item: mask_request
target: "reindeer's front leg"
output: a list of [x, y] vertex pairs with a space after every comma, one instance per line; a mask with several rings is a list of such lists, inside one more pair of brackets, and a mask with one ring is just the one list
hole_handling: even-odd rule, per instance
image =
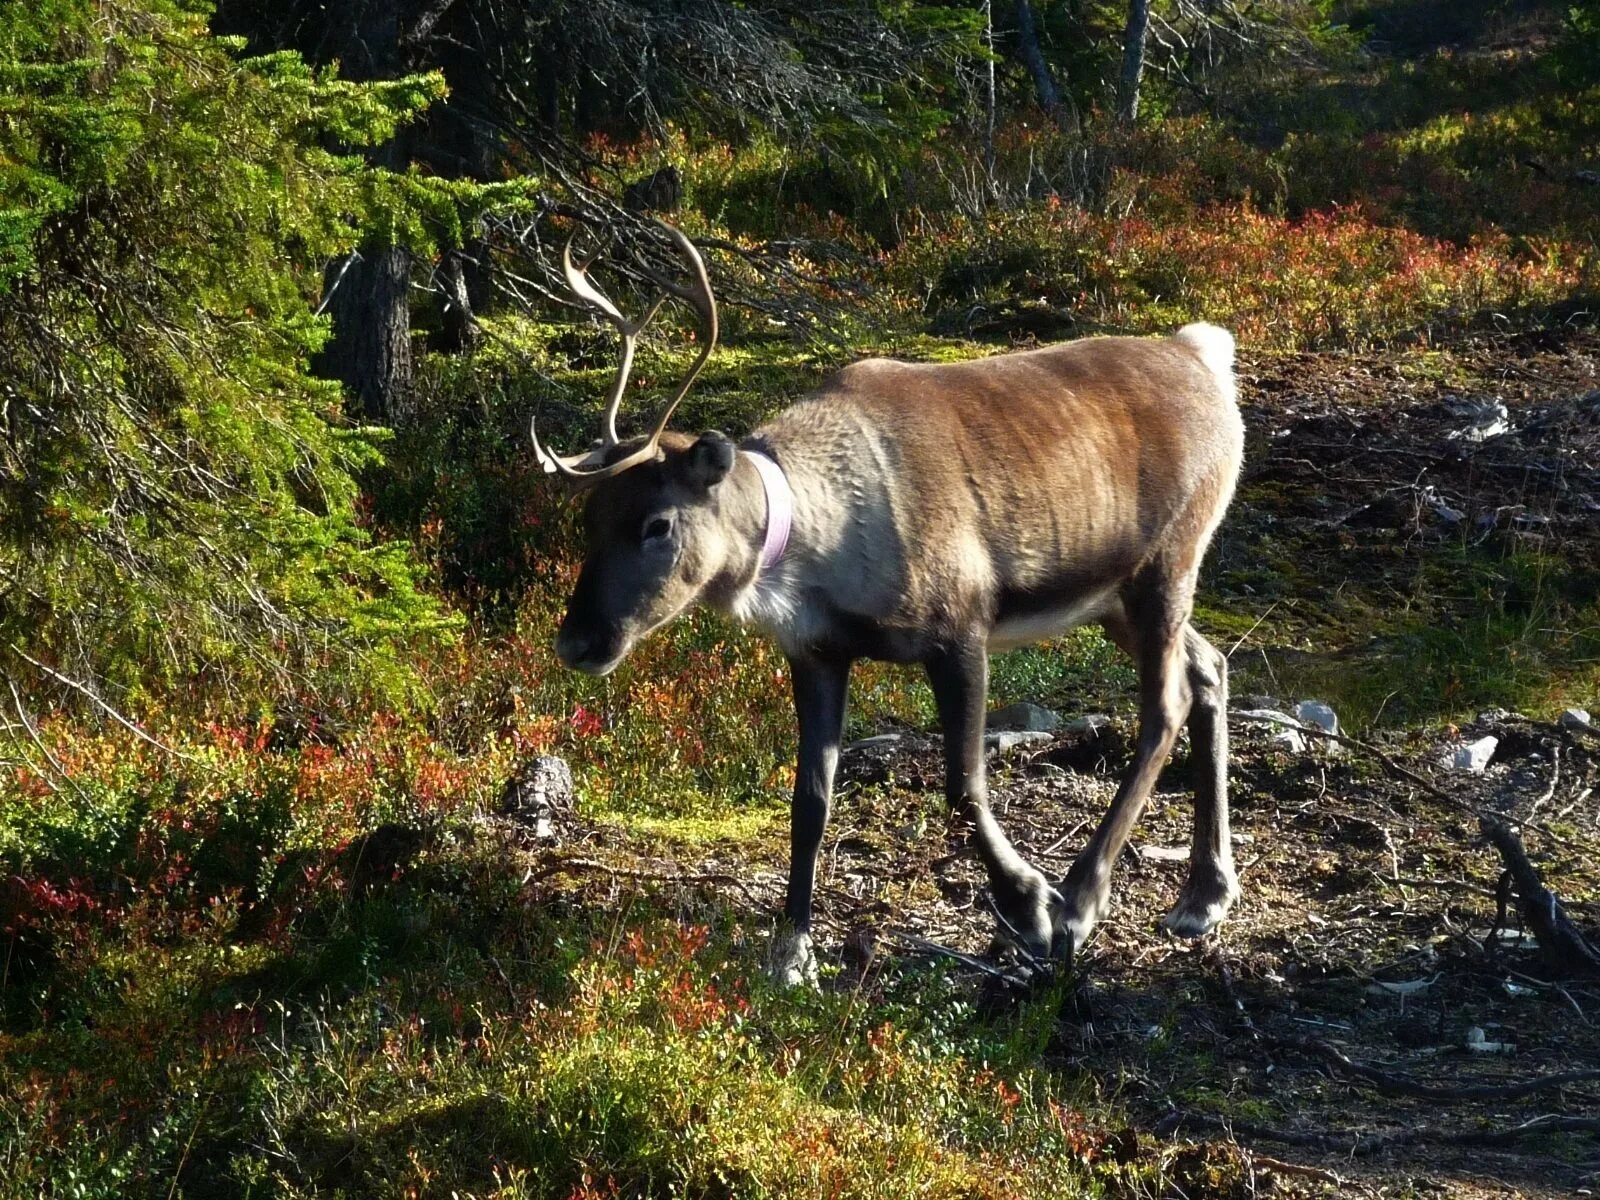
[[799, 728], [799, 750], [791, 817], [791, 863], [784, 924], [774, 941], [769, 967], [775, 981], [786, 986], [816, 982], [817, 970], [810, 934], [812, 902], [816, 864], [830, 810], [832, 790], [842, 739], [850, 665], [848, 659], [790, 658]]
[[1062, 902], [1043, 875], [1023, 858], [1004, 833], [990, 809], [983, 753], [988, 667], [986, 640], [976, 634], [929, 657], [926, 667], [938, 709], [945, 742], [947, 799], [953, 811], [973, 824], [976, 847], [985, 866], [1004, 936], [1035, 956], [1044, 957], [1051, 947], [1053, 915]]

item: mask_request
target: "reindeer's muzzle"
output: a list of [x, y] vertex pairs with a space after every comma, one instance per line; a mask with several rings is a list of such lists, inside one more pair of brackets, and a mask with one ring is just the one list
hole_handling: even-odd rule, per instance
[[628, 642], [618, 634], [605, 631], [576, 629], [570, 618], [562, 623], [555, 642], [557, 656], [565, 667], [601, 677], [611, 672], [627, 654]]

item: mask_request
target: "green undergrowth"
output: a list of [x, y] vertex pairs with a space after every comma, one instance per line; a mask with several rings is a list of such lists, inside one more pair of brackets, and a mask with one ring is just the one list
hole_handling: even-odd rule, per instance
[[1257, 596], [1235, 609], [1215, 594], [1203, 598], [1196, 619], [1232, 657], [1234, 691], [1262, 692], [1289, 701], [1313, 695], [1333, 705], [1348, 728], [1402, 728], [1467, 720], [1485, 709], [1502, 707], [1549, 719], [1566, 706], [1591, 706], [1600, 691], [1600, 613], [1594, 569], [1561, 555], [1525, 550], [1502, 552], [1453, 546], [1415, 552], [1400, 573], [1348, 574], [1339, 587], [1318, 595], [1312, 585], [1290, 586], [1264, 605]]
[[[1035, 1066], [1059, 996], [989, 1019], [937, 969], [891, 965], [866, 989], [775, 994], [761, 982], [761, 931], [724, 909], [657, 901], [635, 887], [618, 904], [596, 907], [521, 876], [499, 831], [460, 814], [416, 838], [302, 849], [276, 877], [226, 887], [206, 851], [223, 833], [214, 829], [191, 859], [169, 850], [162, 874], [128, 885], [117, 899], [70, 879], [25, 911], [11, 898], [5, 1020], [0, 1035], [0, 1196], [334, 1195], [357, 1196], [1009, 1196], [1138, 1194], [1151, 1186], [1160, 1162], [1109, 1147], [1115, 1115], [1086, 1082]], [[251, 835], [270, 844], [284, 830], [259, 819]], [[154, 821], [133, 842], [157, 855]]]

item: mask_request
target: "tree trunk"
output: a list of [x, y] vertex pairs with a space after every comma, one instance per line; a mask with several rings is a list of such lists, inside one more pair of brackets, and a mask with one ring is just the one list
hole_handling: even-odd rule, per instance
[[[343, 383], [362, 417], [369, 422], [397, 426], [409, 415], [412, 374], [409, 302], [411, 261], [407, 250], [387, 245], [365, 245], [354, 255], [331, 263], [325, 274], [326, 306], [332, 318], [333, 336], [317, 362], [320, 372]], [[341, 61], [343, 75], [358, 82], [391, 79], [401, 73], [399, 4], [393, 0], [352, 0], [338, 11], [349, 18]], [[408, 159], [408, 140], [403, 133], [367, 154], [373, 162], [393, 170], [404, 170]]]
[[320, 374], [342, 382], [364, 420], [375, 423], [400, 426], [409, 415], [412, 372], [409, 311], [410, 255], [404, 248], [379, 245], [366, 248], [330, 264], [325, 274], [325, 304], [332, 318], [334, 334], [314, 365]]
[[1141, 82], [1144, 68], [1145, 50], [1149, 21], [1149, 0], [1130, 0], [1124, 36], [1124, 49], [1118, 96], [1118, 117], [1122, 123], [1131, 125], [1137, 117]]
[[468, 280], [466, 256], [463, 251], [451, 250], [444, 255], [439, 265], [437, 276], [442, 295], [441, 332], [441, 348], [447, 353], [462, 353], [475, 347], [483, 334], [474, 315]]
[[1039, 41], [1035, 17], [1029, 0], [1017, 0], [1016, 11], [1017, 38], [1019, 54], [1033, 78], [1037, 100], [1041, 108], [1064, 128], [1076, 132], [1076, 115], [1071, 106], [1064, 104], [1061, 95]]

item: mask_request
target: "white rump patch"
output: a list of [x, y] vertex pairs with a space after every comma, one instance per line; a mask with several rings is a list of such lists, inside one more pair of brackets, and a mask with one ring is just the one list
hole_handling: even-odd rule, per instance
[[1177, 332], [1175, 337], [1187, 343], [1197, 351], [1202, 361], [1218, 379], [1231, 385], [1231, 376], [1235, 352], [1235, 342], [1231, 333], [1221, 327], [1203, 322], [1186, 325]]

